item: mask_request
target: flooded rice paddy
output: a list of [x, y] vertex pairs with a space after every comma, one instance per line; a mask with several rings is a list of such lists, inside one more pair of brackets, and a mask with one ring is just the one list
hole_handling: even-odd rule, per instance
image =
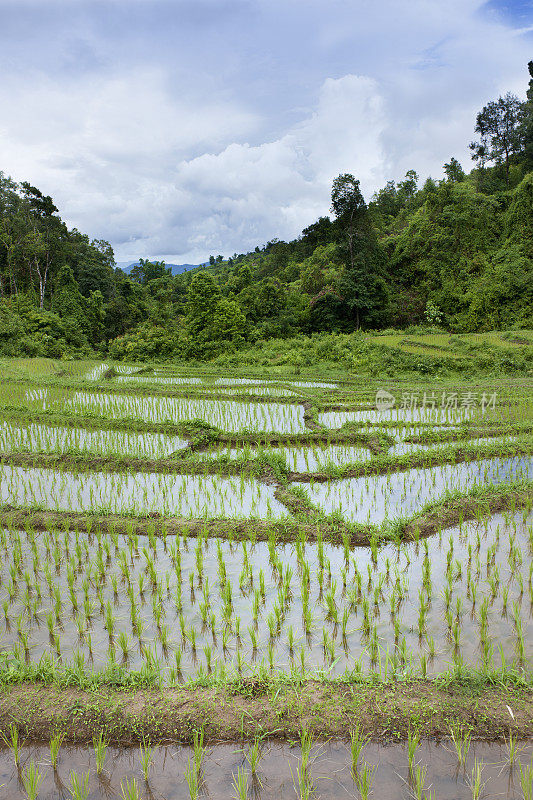
[[[0, 424], [0, 502], [21, 509], [35, 508], [84, 514], [84, 532], [68, 521], [43, 523], [44, 530], [13, 522], [6, 511], [0, 531], [0, 649], [32, 664], [45, 657], [89, 671], [113, 667], [159, 669], [164, 685], [179, 685], [188, 678], [223, 682], [228, 675], [319, 676], [323, 679], [370, 674], [401, 680], [412, 674], [434, 677], [452, 669], [492, 670], [509, 664], [520, 674], [529, 674], [533, 657], [533, 513], [530, 506], [510, 503], [507, 510], [492, 514], [480, 501], [473, 516], [419, 541], [402, 542], [397, 521], [419, 514], [428, 503], [438, 504], [475, 490], [532, 491], [531, 402], [517, 393], [514, 427], [503, 427], [496, 411], [490, 422], [475, 407], [377, 410], [367, 389], [333, 381], [182, 375], [169, 364], [141, 374], [138, 366], [103, 363], [90, 368], [85, 381], [14, 382], [0, 391], [5, 417]], [[257, 772], [252, 774], [248, 746], [218, 744], [206, 748], [197, 795], [214, 798], [364, 797], [359, 780], [364, 769], [374, 798], [452, 800], [475, 797], [473, 786], [485, 785], [480, 797], [525, 798], [521, 779], [533, 755], [530, 742], [510, 755], [509, 746], [472, 742], [464, 765], [449, 741], [420, 743], [410, 773], [405, 745], [365, 745], [355, 776], [349, 743], [312, 743], [305, 776], [312, 792], [305, 796], [300, 782], [304, 753], [299, 743], [264, 742], [260, 742]], [[26, 798], [23, 778], [32, 763], [43, 776], [38, 798], [70, 797], [70, 773], [89, 774], [87, 798], [125, 797], [126, 781], [136, 780], [141, 798], [193, 798], [188, 775], [194, 751], [186, 747], [156, 747], [151, 752], [145, 780], [139, 749], [108, 749], [103, 772], [97, 774], [93, 749], [62, 747], [56, 770], [52, 769], [49, 748], [23, 748], [19, 771], [9, 750], [0, 750], [0, 798]], [[127, 518], [149, 516], [197, 520], [199, 535], [156, 533], [150, 522], [137, 534]], [[367, 538], [368, 546], [350, 546], [355, 524], [368, 525], [388, 538]], [[103, 531], [94, 522], [93, 513], [124, 515], [120, 535], [110, 521]], [[406, 457], [432, 452], [432, 467], [404, 469]], [[169, 435], [167, 425], [193, 421], [199, 436]], [[370, 474], [357, 478], [336, 478], [340, 467], [365, 464]], [[75, 454], [79, 459], [52, 470], [43, 454]], [[119, 466], [95, 469], [90, 456], [121, 456]], [[427, 432], [458, 440], [430, 443], [408, 441]], [[128, 470], [127, 456], [151, 460], [145, 471]], [[37, 455], [31, 466], [17, 466], [17, 453]], [[377, 474], [385, 458], [388, 474]]]
[[149, 397], [129, 395], [112, 395], [101, 392], [76, 392], [72, 398], [66, 400], [65, 407], [77, 414], [91, 413], [108, 417], [112, 419], [129, 418], [153, 422], [169, 422], [174, 423], [199, 419], [213, 426], [232, 432], [247, 430], [286, 433], [299, 433], [305, 431], [302, 407], [276, 403], [247, 403], [228, 400], [208, 399], [186, 399], [170, 397]]
[[474, 410], [467, 408], [447, 409], [443, 410], [437, 407], [436, 409], [423, 409], [419, 408], [411, 409], [394, 408], [389, 410], [382, 410], [374, 409], [346, 411], [342, 410], [329, 411], [319, 413], [318, 418], [319, 423], [327, 428], [339, 428], [349, 422], [369, 422], [375, 424], [386, 422], [398, 422], [429, 423], [441, 425], [447, 425], [461, 422], [472, 416]]
[[[245, 460], [272, 455], [282, 457], [288, 470], [295, 472], [322, 472], [331, 467], [341, 467], [366, 462], [373, 458], [374, 454], [370, 449], [362, 445], [331, 445], [323, 444], [297, 447], [283, 446], [237, 448], [233, 446], [212, 448], [200, 452], [196, 455], [202, 460], [219, 459], [232, 459]], [[401, 441], [391, 447], [383, 446], [383, 452], [390, 456], [395, 455], [401, 456], [412, 453], [432, 451], [450, 447], [451, 442], [439, 442], [430, 444], [412, 443]], [[516, 441], [518, 437], [493, 437], [491, 438], [468, 439], [468, 446], [487, 444], [501, 445], [504, 449], [506, 444]]]
[[371, 451], [363, 446], [334, 445], [319, 447], [271, 447], [267, 449], [261, 448], [239, 448], [231, 447], [209, 450], [199, 453], [199, 457], [203, 459], [221, 458], [238, 459], [253, 459], [267, 455], [274, 455], [283, 457], [287, 468], [295, 472], [320, 471], [329, 465], [340, 466], [344, 464], [365, 461], [372, 457]]
[[113, 473], [95, 472], [80, 474], [43, 469], [0, 465], [0, 501], [18, 506], [36, 506], [51, 510], [86, 512], [100, 511], [141, 516], [155, 512], [168, 516], [186, 518], [279, 518], [288, 512], [274, 497], [274, 488], [258, 483], [255, 479], [240, 477], [196, 476], [153, 473]]
[[[4, 421], [0, 429], [0, 452], [7, 455], [0, 467], [0, 502], [16, 507], [143, 517], [147, 515], [196, 520], [261, 520], [293, 525], [297, 542], [255, 541], [252, 529], [248, 541], [236, 543], [215, 537], [162, 537], [62, 530], [3, 529], [2, 538], [0, 648], [18, 648], [25, 658], [37, 661], [44, 652], [102, 667], [110, 658], [137, 669], [148, 658], [157, 657], [170, 679], [229, 667], [242, 671], [263, 664], [272, 672], [327, 669], [332, 676], [385, 663], [394, 671], [414, 665], [434, 675], [460, 660], [472, 666], [498, 658], [527, 660], [531, 657], [532, 517], [525, 511], [481, 517], [419, 543], [349, 548], [341, 529], [336, 546], [326, 541], [320, 520], [381, 526], [420, 513], [426, 504], [477, 488], [533, 481], [533, 460], [529, 455], [506, 456], [516, 437], [482, 437], [478, 415], [476, 435], [454, 446], [492, 444], [502, 452], [496, 457], [410, 469], [347, 479], [313, 480], [312, 473], [370, 461], [377, 454], [360, 442], [335, 442], [336, 429], [349, 419], [359, 421], [364, 435], [385, 433], [380, 453], [393, 457], [428, 451], [453, 453], [454, 442], [427, 444], [405, 441], [432, 429], [452, 435], [473, 409], [428, 412], [320, 411], [317, 418], [332, 427], [319, 442], [258, 447], [214, 444], [189, 452], [185, 463], [209, 466], [209, 474], [180, 474], [179, 457], [173, 470], [149, 472], [60, 469], [9, 464], [8, 455], [16, 452], [101, 454], [164, 459], [187, 447], [188, 438], [127, 430], [128, 418], [160, 423], [199, 419], [237, 437], [250, 432], [304, 436], [309, 430], [301, 402], [253, 402], [117, 392], [71, 390], [57, 385], [16, 388], [9, 400], [71, 415], [77, 427]], [[155, 377], [185, 385], [202, 383], [218, 390], [276, 388], [276, 382], [250, 378], [178, 376], [159, 367], [152, 375], [135, 375], [128, 365], [106, 379], [106, 385]], [[292, 503], [297, 496], [317, 519], [315, 541], [308, 541], [301, 525], [308, 521]], [[313, 390], [318, 405], [336, 385], [321, 381], [290, 381], [291, 386]], [[280, 463], [287, 471], [306, 473], [306, 482], [288, 483], [271, 475]], [[86, 414], [97, 415], [101, 429], [84, 429], [83, 420]], [[228, 474], [224, 465], [235, 458], [243, 466], [241, 474]], [[110, 368], [105, 363], [86, 376], [96, 383]], [[105, 419], [124, 422], [124, 430], [105, 429]], [[243, 467], [256, 461], [261, 466], [251, 475]]]
[[141, 433], [111, 430], [90, 430], [81, 427], [77, 428], [45, 425], [36, 423], [24, 426], [11, 424], [4, 422], [0, 427], [0, 452], [54, 452], [65, 453], [71, 451], [79, 451], [103, 455], [126, 455], [156, 459], [166, 457], [186, 447], [187, 440], [174, 436], [156, 433]]
[[384, 546], [375, 555], [370, 548], [349, 549], [324, 543], [232, 543], [214, 538], [148, 537], [62, 531], [2, 530], [0, 544], [1, 647], [18, 649], [33, 661], [48, 651], [68, 661], [81, 657], [85, 663], [102, 668], [110, 658], [133, 668], [140, 667], [147, 656], [158, 658], [170, 678], [232, 668], [247, 671], [262, 664], [274, 673], [295, 668], [305, 670], [327, 669], [331, 675], [354, 669], [368, 671], [376, 662], [393, 673], [412, 666], [430, 674], [439, 673], [457, 661], [469, 665], [519, 659], [525, 664], [533, 656], [532, 577], [533, 514], [517, 511], [452, 528], [419, 543]]
[[500, 483], [533, 479], [533, 461], [530, 456], [510, 458], [496, 458], [456, 464], [447, 464], [424, 469], [419, 468], [391, 474], [337, 480], [326, 483], [302, 484], [312, 503], [327, 513], [338, 513], [351, 522], [371, 522], [376, 523], [412, 515], [429, 502], [437, 500], [447, 493], [462, 491], [466, 492], [477, 486], [492, 485], [496, 486]]
[[[533, 749], [529, 743], [518, 742], [519, 754], [510, 760], [508, 746], [472, 742], [465, 763], [460, 766], [451, 741], [437, 743], [423, 741], [417, 748], [413, 770], [409, 770], [409, 759], [406, 745], [365, 745], [359, 759], [359, 773], [371, 774], [371, 798], [406, 800], [419, 796], [441, 800], [473, 800], [472, 785], [479, 774], [483, 790], [480, 797], [505, 800], [524, 800], [520, 776], [530, 765]], [[51, 768], [49, 747], [22, 747], [19, 771], [9, 751], [0, 751], [0, 799], [27, 800], [21, 778], [33, 763], [43, 777], [38, 796], [43, 800], [70, 797], [71, 774], [88, 775], [86, 800], [105, 800], [123, 797], [122, 789], [135, 780], [141, 798], [163, 800], [191, 800], [188, 778], [195, 754], [192, 747], [179, 746], [153, 747], [149, 755], [147, 768], [140, 748], [107, 748], [102, 770], [98, 774], [94, 750], [64, 745], [60, 748], [56, 770]], [[304, 759], [308, 759], [310, 797], [337, 800], [361, 797], [353, 772], [350, 746], [342, 742], [312, 743], [308, 756], [297, 743], [293, 745], [264, 741], [260, 743], [258, 760], [253, 773], [250, 764], [250, 743], [207, 746], [202, 754], [198, 796], [215, 800], [244, 797], [260, 800], [294, 800], [299, 797], [298, 776]], [[240, 773], [248, 791], [240, 795], [234, 789]]]
[[[446, 447], [450, 447], [450, 442], [437, 442], [429, 444], [413, 443], [401, 441], [387, 450], [388, 455], [403, 455]], [[486, 444], [497, 444], [505, 448], [505, 445], [516, 441], [518, 437], [514, 436], [506, 437], [489, 437], [473, 438], [469, 439], [464, 443], [469, 447]]]
[[[172, 517], [213, 519], [220, 518], [250, 518], [279, 519], [289, 514], [288, 509], [274, 497], [275, 487], [246, 476], [196, 475], [132, 472], [91, 472], [82, 475], [71, 471], [0, 464], [0, 502], [18, 506], [40, 507], [49, 510], [126, 514], [141, 516], [153, 512]], [[356, 478], [331, 480], [325, 483], [302, 482], [298, 485], [313, 505], [326, 514], [335, 514], [350, 522], [377, 524], [403, 517], [409, 517], [421, 511], [424, 506], [460, 489], [466, 491], [477, 487], [533, 479], [533, 460], [528, 456], [509, 458], [495, 458]], [[292, 452], [293, 463], [309, 461], [309, 453]]]
[[189, 378], [169, 377], [154, 375], [147, 375], [143, 376], [133, 375], [117, 376], [117, 382], [126, 383], [134, 383], [147, 384], [152, 383], [173, 386], [171, 385], [185, 386], [190, 385], [192, 386], [201, 384], [201, 380], [198, 378]]

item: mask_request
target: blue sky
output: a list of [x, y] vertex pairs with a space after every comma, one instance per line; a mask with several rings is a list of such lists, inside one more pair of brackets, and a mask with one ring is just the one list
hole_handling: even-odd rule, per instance
[[440, 178], [443, 164], [453, 155], [470, 167], [469, 148], [476, 112], [488, 101], [509, 90], [524, 97], [528, 78], [526, 64], [533, 56], [533, 3], [463, 0], [141, 0], [0, 0], [0, 170], [18, 180], [28, 180], [53, 196], [65, 220], [91, 236], [110, 240], [120, 261], [144, 256], [194, 264], [211, 254], [243, 252], [274, 237], [291, 238], [328, 209], [331, 180], [342, 171], [359, 176], [367, 199], [390, 178], [400, 179], [409, 168]]

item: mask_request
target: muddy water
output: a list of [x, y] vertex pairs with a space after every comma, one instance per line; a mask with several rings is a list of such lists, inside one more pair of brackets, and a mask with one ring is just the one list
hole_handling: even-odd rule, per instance
[[[121, 784], [135, 777], [142, 799], [187, 800], [191, 797], [185, 776], [189, 761], [193, 762], [194, 753], [191, 747], [171, 746], [153, 748], [153, 759], [146, 783], [142, 772], [138, 748], [108, 748], [103, 773], [97, 776], [93, 749], [65, 747], [61, 749], [56, 773], [51, 767], [48, 747], [23, 747], [21, 758], [22, 771], [32, 759], [44, 776], [38, 795], [39, 800], [69, 798], [70, 773], [89, 773], [89, 800], [104, 800], [121, 797]], [[529, 741], [520, 743], [522, 749], [515, 764], [509, 765], [507, 745], [476, 743], [471, 745], [466, 765], [460, 768], [451, 743], [423, 741], [417, 751], [416, 764], [427, 769], [424, 785], [426, 796], [441, 800], [472, 800], [470, 785], [476, 762], [481, 768], [481, 780], [484, 786], [481, 796], [487, 800], [523, 800], [518, 762], [525, 768], [531, 760], [533, 747]], [[259, 800], [292, 800], [300, 796], [294, 784], [301, 761], [300, 747], [265, 741], [254, 780], [246, 758], [247, 744], [227, 744], [208, 747], [204, 758], [200, 799], [225, 800], [235, 797], [234, 781], [239, 768], [245, 769], [249, 777], [248, 798]], [[416, 796], [413, 781], [409, 777], [407, 749], [404, 744], [383, 746], [369, 744], [364, 749], [358, 765], [375, 767], [370, 797], [376, 800], [408, 800]], [[345, 742], [333, 742], [313, 745], [311, 754], [310, 779], [314, 790], [310, 797], [331, 800], [359, 797], [351, 772], [351, 753]], [[10, 752], [3, 749], [0, 754], [0, 800], [25, 800], [26, 796]]]
[[[182, 675], [194, 675], [223, 663], [230, 672], [240, 666], [245, 674], [262, 663], [271, 670], [325, 669], [338, 675], [360, 663], [363, 670], [378, 668], [372, 664], [373, 627], [382, 670], [419, 669], [422, 656], [426, 661], [428, 675], [444, 671], [458, 656], [468, 665], [479, 665], [485, 657], [500, 665], [499, 647], [509, 662], [519, 654], [516, 618], [523, 631], [524, 659], [533, 658], [533, 624], [529, 572], [533, 534], [533, 515], [522, 511], [451, 529], [420, 544], [380, 549], [374, 564], [368, 547], [352, 550], [346, 562], [344, 548], [317, 544], [276, 546], [277, 566], [266, 543], [233, 544], [212, 539], [202, 542], [174, 537], [152, 541], [140, 536], [136, 544], [118, 536], [115, 546], [110, 537], [60, 532], [4, 532], [0, 548], [0, 644], [5, 650], [23, 646], [19, 628], [28, 641], [27, 657], [36, 662], [43, 653], [57, 653], [47, 625], [50, 614], [65, 662], [81, 654], [89, 667], [104, 667], [111, 647], [119, 664], [123, 660], [119, 637], [128, 637], [127, 667], [138, 668], [143, 662], [143, 649], [150, 647], [168, 673], [179, 657]], [[303, 615], [304, 570], [309, 570], [309, 608], [312, 620], [306, 632]], [[142, 631], [134, 627], [125, 573]], [[108, 606], [115, 620], [111, 638], [104, 624]], [[232, 607], [227, 621], [225, 586], [231, 585]], [[151, 584], [148, 559], [152, 559], [159, 587]], [[339, 622], [333, 621], [328, 606], [328, 596], [333, 599]], [[274, 624], [276, 607], [284, 610], [279, 628]], [[13, 585], [12, 576], [21, 553], [20, 574]], [[280, 571], [290, 590], [284, 598], [281, 588]], [[487, 649], [483, 651], [482, 618], [484, 611]], [[420, 622], [421, 601], [428, 607], [424, 621]], [[161, 641], [160, 630], [168, 631], [167, 647]], [[58, 592], [60, 600], [59, 618], [54, 622]], [[206, 625], [201, 618], [205, 603], [208, 607]], [[264, 599], [256, 599], [264, 580]], [[369, 632], [364, 630], [364, 618], [368, 618]], [[452, 628], [457, 628], [457, 643], [452, 636]]]

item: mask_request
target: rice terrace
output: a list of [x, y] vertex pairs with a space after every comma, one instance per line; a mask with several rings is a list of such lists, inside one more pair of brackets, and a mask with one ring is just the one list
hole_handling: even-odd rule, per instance
[[16, 797], [34, 784], [44, 798], [60, 786], [77, 798], [122, 790], [125, 797], [248, 797], [254, 786], [257, 796], [340, 797], [355, 791], [362, 797], [403, 789], [418, 797], [472, 797], [488, 781], [507, 797], [529, 797], [532, 723], [531, 659], [533, 655], [533, 429], [531, 379], [454, 381], [361, 380], [330, 370], [329, 377], [296, 374], [289, 367], [223, 376], [216, 368], [39, 359], [2, 360], [0, 593], [2, 773]]
[[0, 800], [533, 800], [533, 0], [373, 0], [0, 0]]

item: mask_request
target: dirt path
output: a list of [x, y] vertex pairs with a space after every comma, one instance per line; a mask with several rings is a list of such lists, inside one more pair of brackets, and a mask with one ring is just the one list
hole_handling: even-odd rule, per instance
[[147, 737], [154, 743], [191, 741], [194, 730], [204, 727], [206, 741], [234, 741], [258, 734], [280, 739], [295, 738], [305, 726], [318, 738], [347, 738], [357, 723], [374, 742], [405, 740], [410, 726], [419, 730], [424, 737], [448, 737], [450, 723], [458, 722], [476, 738], [493, 741], [503, 740], [511, 732], [519, 738], [533, 737], [533, 691], [498, 688], [470, 691], [460, 688], [439, 688], [430, 680], [382, 684], [305, 681], [301, 683], [263, 683], [243, 680], [240, 685], [229, 684], [224, 688], [178, 688], [126, 691], [104, 686], [90, 692], [33, 683], [4, 687], [0, 692], [0, 730], [6, 732], [15, 723], [26, 742], [46, 742], [55, 731], [63, 732], [68, 742], [89, 743], [101, 730], [112, 744], [131, 744]]

